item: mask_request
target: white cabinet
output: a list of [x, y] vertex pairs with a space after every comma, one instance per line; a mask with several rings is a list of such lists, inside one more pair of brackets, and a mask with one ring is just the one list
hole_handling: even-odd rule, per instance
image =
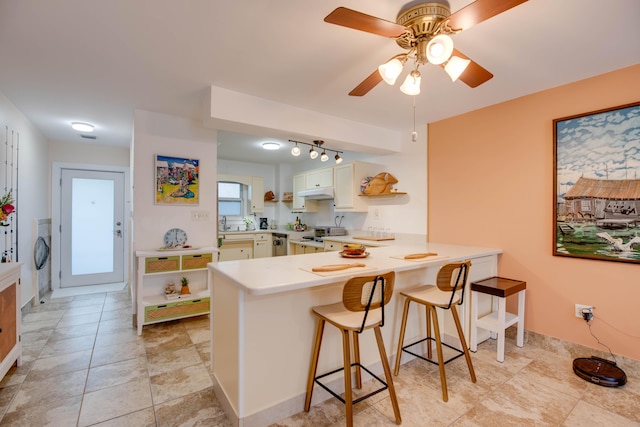
[[303, 173], [293, 176], [293, 193], [292, 212], [317, 212], [318, 208], [318, 202], [314, 200], [307, 200], [302, 197], [297, 196], [299, 191], [307, 189], [306, 183], [307, 173]]
[[263, 258], [272, 256], [272, 237], [270, 233], [257, 233], [254, 238], [254, 245], [253, 258]]
[[291, 242], [291, 254], [296, 255], [314, 253], [323, 252], [325, 247], [321, 246], [313, 245], [300, 242]]
[[341, 242], [333, 241], [324, 239], [323, 241], [324, 245], [324, 251], [342, 251], [342, 248], [344, 244], [345, 243]]
[[15, 362], [21, 367], [21, 357], [22, 349], [20, 336], [21, 332], [20, 289], [20, 274], [22, 263], [2, 263], [0, 266], [0, 380], [4, 377]]
[[249, 259], [253, 258], [254, 244], [253, 238], [249, 239], [237, 240], [223, 240], [222, 245], [219, 249], [219, 261], [229, 261], [234, 260]]
[[[195, 316], [210, 313], [210, 299], [208, 285], [207, 264], [213, 260], [215, 249], [211, 248], [203, 248], [196, 250], [157, 251], [136, 251], [137, 265], [136, 295], [137, 311], [137, 333], [141, 336], [143, 326], [175, 319]], [[189, 281], [190, 294], [180, 295], [182, 277], [186, 277]], [[177, 294], [166, 297], [165, 289], [169, 283], [174, 283]]]
[[311, 189], [323, 187], [332, 187], [334, 183], [333, 182], [333, 167], [329, 168], [325, 168], [312, 170], [306, 172], [306, 176], [305, 189]]
[[380, 172], [380, 167], [376, 165], [360, 162], [353, 162], [339, 165], [333, 167], [335, 192], [334, 199], [335, 212], [368, 212], [368, 205], [366, 198], [358, 196], [361, 194], [360, 185], [362, 179], [376, 174]]
[[264, 211], [264, 178], [260, 176], [252, 176], [252, 183], [250, 187], [250, 195], [251, 213], [256, 213]]

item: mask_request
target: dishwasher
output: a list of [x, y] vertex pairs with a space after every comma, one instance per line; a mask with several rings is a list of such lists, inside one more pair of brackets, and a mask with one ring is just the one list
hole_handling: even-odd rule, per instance
[[273, 249], [272, 250], [272, 256], [283, 256], [287, 255], [287, 234], [273, 233], [272, 236]]

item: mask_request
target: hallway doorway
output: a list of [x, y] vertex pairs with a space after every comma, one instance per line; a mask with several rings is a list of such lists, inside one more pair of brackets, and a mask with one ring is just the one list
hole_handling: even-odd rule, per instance
[[57, 169], [54, 165], [54, 175], [59, 175], [59, 180], [55, 177], [52, 194], [52, 201], [58, 201], [57, 206], [52, 206], [52, 289], [59, 289], [118, 283], [125, 284], [125, 195], [126, 169], [114, 167], [101, 167], [82, 165], [61, 165]]

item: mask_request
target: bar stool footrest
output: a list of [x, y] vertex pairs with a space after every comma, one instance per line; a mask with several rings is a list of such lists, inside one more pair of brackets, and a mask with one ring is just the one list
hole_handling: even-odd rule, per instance
[[[438, 361], [430, 359], [418, 354], [408, 350], [408, 348], [416, 345], [421, 343], [425, 341], [431, 341], [435, 342], [435, 339], [432, 337], [419, 340], [415, 342], [402, 347], [402, 351], [412, 355], [422, 360], [429, 362], [433, 364], [438, 365]], [[444, 365], [464, 355], [464, 351], [461, 350], [443, 342], [441, 342], [442, 345], [447, 347], [453, 350], [458, 353], [458, 354], [448, 359], [443, 362]]]
[[[360, 402], [379, 393], [388, 389], [387, 383], [368, 369], [362, 365], [358, 363], [352, 363], [350, 367], [358, 366], [365, 371], [376, 380], [384, 386], [371, 392], [352, 401], [352, 405]], [[314, 382], [324, 389], [333, 396], [343, 403], [346, 403], [344, 398], [343, 398], [332, 390], [327, 386], [319, 381], [319, 380], [323, 378], [345, 370], [342, 367], [318, 376], [314, 377]]]

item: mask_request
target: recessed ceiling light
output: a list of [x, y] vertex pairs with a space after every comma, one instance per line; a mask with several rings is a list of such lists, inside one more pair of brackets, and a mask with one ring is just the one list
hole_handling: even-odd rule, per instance
[[81, 132], [93, 132], [94, 128], [94, 126], [90, 124], [86, 123], [78, 122], [72, 122], [71, 127], [75, 130]]
[[275, 142], [266, 142], [262, 144], [263, 149], [268, 150], [278, 150], [280, 146], [280, 144]]

